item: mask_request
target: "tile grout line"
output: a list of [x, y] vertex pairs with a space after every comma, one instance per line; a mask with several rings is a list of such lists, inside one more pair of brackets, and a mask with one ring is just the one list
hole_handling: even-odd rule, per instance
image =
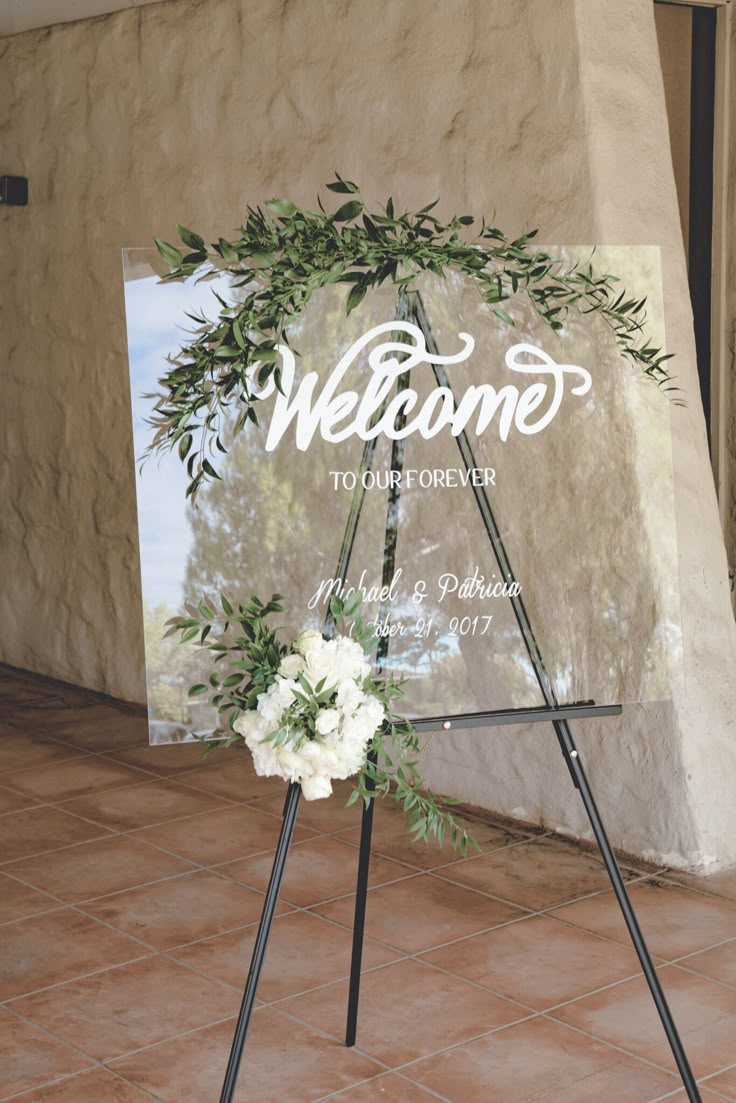
[[598, 1043], [604, 1045], [633, 1059], [655, 1068], [659, 1071], [673, 1075], [677, 1075], [676, 1070], [673, 1074], [673, 1069], [662, 1065], [652, 1059], [637, 1053], [574, 1024], [556, 1018], [550, 1013], [543, 1012], [542, 1017], [569, 1029]]
[[0, 1006], [10, 1010], [18, 1011], [13, 1005], [18, 1001], [37, 996], [46, 992], [57, 990], [67, 985], [75, 984], [79, 982], [141, 962], [159, 955], [159, 951], [148, 949], [145, 944], [140, 943], [142, 949], [147, 951], [129, 959], [110, 965], [105, 966], [58, 981], [53, 984], [43, 986], [9, 997]]
[[310, 1101], [310, 1103], [327, 1103], [331, 1101], [340, 1103], [340, 1095], [345, 1097], [356, 1088], [379, 1081], [388, 1076], [394, 1076], [413, 1086], [417, 1087], [431, 1097], [441, 1101], [441, 1103], [453, 1103], [448, 1097], [439, 1093], [435, 1089], [429, 1088], [414, 1081], [393, 1069], [387, 1069], [372, 1077], [359, 1081], [352, 1085], [337, 1090], [326, 1095], [321, 1095]]
[[[109, 1057], [102, 1060], [103, 1067], [107, 1068], [119, 1075], [116, 1068], [117, 1064], [142, 1053], [149, 1052], [161, 1046], [207, 1031], [224, 1024], [236, 1022], [238, 1016], [234, 1013], [205, 1024], [177, 1033], [144, 1046], [140, 1046], [113, 1057]], [[254, 1014], [266, 1008], [262, 1006], [254, 1009]], [[130, 1081], [138, 1087], [137, 1083]]]

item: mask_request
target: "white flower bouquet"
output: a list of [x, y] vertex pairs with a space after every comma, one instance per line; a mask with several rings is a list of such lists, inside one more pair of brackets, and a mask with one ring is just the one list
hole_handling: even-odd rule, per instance
[[369, 687], [371, 669], [360, 644], [346, 636], [326, 640], [318, 632], [309, 630], [302, 633], [284, 657], [268, 690], [259, 695], [256, 709], [242, 712], [233, 724], [235, 732], [243, 736], [253, 756], [255, 770], [260, 775], [276, 775], [300, 783], [305, 800], [327, 797], [332, 793], [331, 779], [344, 779], [360, 772], [365, 765], [368, 747], [386, 717], [385, 707]]
[[357, 777], [348, 804], [362, 797], [366, 803], [377, 795], [394, 797], [401, 804], [415, 839], [427, 841], [431, 834], [464, 852], [477, 843], [455, 820], [448, 806], [457, 802], [447, 799], [441, 802], [425, 784], [418, 768], [419, 748], [414, 725], [392, 713], [391, 702], [403, 693], [399, 679], [375, 673], [369, 658], [377, 646], [374, 634], [357, 615], [363, 595], [358, 591], [347, 602], [332, 598], [330, 629], [352, 617], [348, 632], [323, 634], [312, 629], [301, 632], [289, 646], [282, 643], [267, 617], [282, 610], [280, 595], [273, 595], [268, 604], [253, 595], [247, 604], [235, 606], [222, 594], [223, 623], [206, 602], [169, 622], [169, 633], [181, 632], [182, 642], [194, 642], [211, 653], [214, 668], [208, 682], [192, 686], [189, 692], [192, 699], [207, 694], [228, 729], [224, 737], [203, 739], [207, 752], [244, 741], [252, 755], [256, 773], [299, 783], [307, 801], [331, 796], [333, 780]]

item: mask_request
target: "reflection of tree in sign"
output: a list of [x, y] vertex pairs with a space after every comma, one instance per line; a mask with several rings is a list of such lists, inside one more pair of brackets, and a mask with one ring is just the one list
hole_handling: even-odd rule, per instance
[[[559, 363], [587, 365], [593, 376], [593, 389], [584, 397], [566, 396], [553, 423], [538, 435], [511, 434], [503, 444], [491, 430], [474, 442], [477, 463], [491, 463], [498, 471], [497, 485], [489, 496], [541, 650], [561, 700], [595, 696], [598, 701], [645, 699], [667, 696], [667, 649], [676, 649], [669, 626], [673, 624], [657, 570], [657, 559], [667, 564], [674, 578], [676, 569], [669, 500], [671, 474], [667, 469], [668, 411], [660, 396], [633, 378], [617, 352], [610, 332], [597, 317], [572, 318], [559, 338], [540, 331], [532, 312], [516, 312], [520, 322], [514, 330], [488, 326], [488, 309], [468, 282], [452, 277], [445, 282], [428, 281], [422, 293], [440, 346], [462, 327], [482, 340], [483, 356], [473, 364], [473, 383], [480, 382], [485, 371], [493, 383], [519, 381], [503, 370], [504, 351], [510, 344], [524, 341], [543, 346]], [[511, 686], [517, 685], [524, 666], [517, 647], [505, 656], [497, 652], [493, 660]], [[479, 680], [488, 672], [479, 652], [469, 650], [468, 661]], [[652, 526], [652, 499], [665, 523]], [[654, 471], [652, 457], [661, 457], [661, 471]], [[645, 485], [650, 470], [657, 482]]]
[[[553, 424], [535, 437], [514, 432], [501, 443], [496, 418], [481, 437], [469, 433], [477, 465], [497, 470], [497, 482], [487, 490], [545, 662], [561, 701], [593, 696], [600, 701], [662, 695], [667, 636], [643, 513], [637, 450], [642, 448], [641, 425], [635, 425], [636, 391], [608, 333], [594, 320], [576, 318], [557, 339], [528, 312], [514, 331], [498, 325], [473, 287], [451, 278], [425, 281], [420, 291], [441, 353], [455, 351], [460, 330], [474, 334], [477, 348], [470, 362], [447, 369], [457, 399], [470, 384], [528, 384], [535, 376], [511, 378], [503, 359], [509, 345], [523, 340], [542, 345], [560, 363], [584, 364], [595, 371], [593, 391], [583, 398], [567, 395]], [[463, 601], [457, 594], [440, 601], [436, 580], [447, 571], [464, 580], [478, 570], [489, 581], [500, 573], [470, 486], [428, 489], [405, 483], [408, 470], [463, 468], [456, 440], [446, 430], [426, 441], [415, 433], [405, 441], [394, 567], [402, 573], [396, 601], [386, 611], [377, 600], [364, 612], [407, 626], [404, 635], [390, 637], [387, 667], [409, 675], [406, 706], [413, 715], [541, 704], [537, 682], [507, 597]], [[340, 444], [328, 444], [316, 433], [306, 452], [295, 449], [293, 422], [275, 451], [265, 452], [265, 429], [249, 425], [220, 463], [221, 481], [204, 484], [191, 520], [194, 539], [186, 573], [185, 592], [190, 601], [220, 589], [235, 597], [282, 592], [293, 628], [322, 625], [327, 605], [306, 608], [319, 583], [334, 576], [350, 509], [357, 500], [350, 484], [335, 486], [331, 471], [359, 472], [364, 443], [355, 436]], [[368, 329], [395, 316], [396, 292], [387, 287], [346, 318], [341, 290], [317, 292], [301, 320], [288, 333], [299, 354], [297, 383], [310, 370], [319, 374], [316, 396], [342, 353]], [[386, 476], [391, 466], [391, 442], [381, 438], [371, 463], [378, 485], [365, 489], [346, 584], [381, 586], [388, 503]], [[410, 384], [422, 404], [436, 385], [431, 367], [412, 368]], [[350, 368], [339, 389], [363, 392], [369, 370], [363, 358]], [[653, 416], [644, 446], [664, 450], [661, 421]], [[491, 630], [462, 632], [463, 624], [492, 613]], [[417, 582], [426, 582], [428, 591], [421, 605], [411, 601]], [[267, 425], [273, 398], [263, 402], [262, 422]], [[416, 632], [418, 618], [432, 628], [423, 634]]]
[[[191, 512], [193, 543], [185, 574], [185, 591], [189, 600], [199, 600], [205, 592], [223, 592], [241, 600], [253, 591], [266, 598], [269, 585], [278, 590], [278, 583], [282, 578], [281, 593], [287, 588], [304, 593], [312, 581], [334, 568], [335, 553], [330, 557], [323, 554], [320, 530], [325, 521], [305, 493], [297, 469], [273, 463], [263, 450], [263, 436], [255, 429], [240, 434], [222, 465], [222, 481], [209, 485], [200, 494], [197, 508]], [[316, 480], [322, 473], [312, 469]]]
[[[221, 481], [205, 484], [191, 513], [193, 544], [186, 571], [185, 591], [189, 600], [199, 600], [203, 592], [221, 589], [237, 598], [255, 592], [264, 597], [274, 591], [282, 594], [295, 627], [323, 624], [327, 603], [320, 603], [310, 612], [306, 606], [322, 580], [334, 577], [353, 492], [341, 486], [336, 490], [330, 471], [357, 472], [364, 442], [354, 438], [340, 445], [326, 444], [317, 433], [305, 452], [295, 448], [293, 423], [274, 452], [265, 452], [266, 431], [275, 397], [262, 401], [261, 428], [250, 424], [229, 446], [229, 455], [220, 458]], [[333, 289], [318, 294], [302, 319], [288, 331], [292, 346], [299, 351], [297, 384], [309, 370], [319, 372], [318, 391], [342, 354], [367, 328], [393, 318], [396, 295], [376, 296], [346, 319], [343, 291]], [[367, 585], [380, 584], [385, 516], [386, 493], [376, 489], [366, 491], [358, 534], [350, 564], [347, 582], [356, 586], [364, 569]], [[344, 386], [359, 384], [356, 375], [367, 373], [364, 363], [356, 365]]]
[[146, 656], [147, 697], [150, 715], [151, 732], [154, 739], [160, 730], [165, 730], [167, 742], [179, 726], [187, 727], [192, 723], [208, 726], [211, 720], [211, 711], [205, 704], [192, 702], [188, 695], [189, 687], [200, 678], [202, 666], [198, 652], [194, 648], [182, 649], [177, 635], [167, 635], [166, 622], [180, 612], [162, 603], [153, 607], [144, 601], [144, 625]]

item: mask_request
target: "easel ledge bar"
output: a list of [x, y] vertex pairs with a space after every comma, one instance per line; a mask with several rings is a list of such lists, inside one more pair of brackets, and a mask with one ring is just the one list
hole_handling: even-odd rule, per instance
[[482, 726], [492, 726], [508, 724], [523, 724], [591, 717], [621, 715], [623, 708], [621, 704], [597, 705], [591, 702], [577, 704], [563, 705], [554, 707], [543, 706], [472, 713], [440, 716], [430, 718], [412, 719], [412, 723], [417, 731], [432, 731], [441, 728], [449, 730]]

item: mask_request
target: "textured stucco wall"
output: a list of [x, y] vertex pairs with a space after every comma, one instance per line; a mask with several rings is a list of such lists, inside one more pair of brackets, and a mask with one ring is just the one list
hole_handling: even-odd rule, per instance
[[[30, 177], [31, 207], [0, 211], [7, 243], [2, 325], [6, 353], [2, 485], [5, 534], [0, 552], [2, 660], [132, 699], [142, 698], [142, 649], [120, 256], [123, 245], [148, 244], [154, 233], [171, 239], [175, 220], [213, 236], [237, 226], [246, 201], [278, 193], [309, 203], [334, 168], [360, 181], [367, 196], [394, 195], [409, 206], [443, 196], [446, 210], [492, 211], [511, 232], [540, 224], [546, 241], [662, 244], [669, 344], [679, 352], [679, 377], [691, 396], [690, 407], [674, 417], [688, 684], [673, 705], [629, 708], [622, 720], [587, 726], [579, 737], [617, 845], [694, 867], [736, 861], [736, 811], [729, 804], [736, 772], [732, 743], [736, 697], [727, 677], [736, 653], [723, 552], [697, 394], [684, 264], [650, 0], [372, 0], [370, 4], [340, 0], [176, 0], [135, 11], [15, 37], [1, 44], [0, 125], [7, 167]], [[465, 798], [578, 834], [586, 828], [550, 731], [495, 731], [437, 741], [428, 766], [437, 783]]]

